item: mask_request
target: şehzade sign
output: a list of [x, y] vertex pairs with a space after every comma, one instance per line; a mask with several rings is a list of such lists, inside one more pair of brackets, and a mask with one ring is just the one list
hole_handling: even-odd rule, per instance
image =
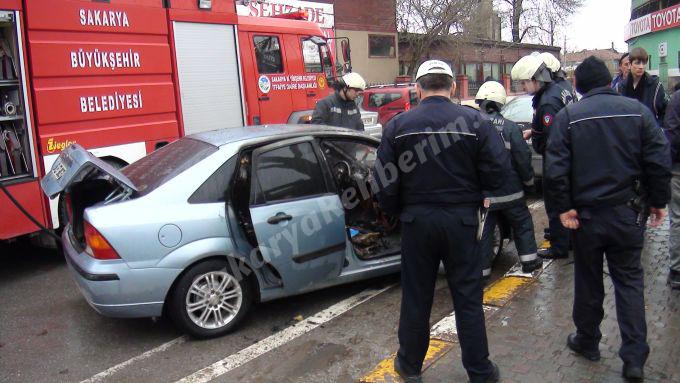
[[260, 17], [268, 17], [300, 11], [306, 11], [308, 20], [319, 25], [326, 37], [334, 37], [334, 14], [333, 12], [334, 8], [333, 4], [294, 0], [269, 0], [265, 2], [250, 1], [245, 5], [237, 4], [237, 12], [239, 15]]
[[633, 38], [650, 33], [673, 28], [680, 26], [680, 4], [643, 16], [643, 17], [633, 20], [625, 26], [624, 36], [624, 40], [627, 41]]

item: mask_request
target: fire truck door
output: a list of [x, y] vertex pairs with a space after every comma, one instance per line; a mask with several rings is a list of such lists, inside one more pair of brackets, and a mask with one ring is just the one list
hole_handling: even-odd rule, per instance
[[184, 132], [186, 135], [216, 129], [241, 126], [245, 125], [239, 63], [236, 42], [235, 29], [233, 25], [174, 22], [173, 26]]
[[258, 101], [260, 108], [260, 124], [286, 123], [293, 110], [290, 70], [286, 64], [291, 58], [285, 50], [282, 34], [250, 33], [249, 39], [252, 49], [253, 59], [256, 64], [256, 78], [246, 80], [256, 82], [256, 90], [258, 94]]

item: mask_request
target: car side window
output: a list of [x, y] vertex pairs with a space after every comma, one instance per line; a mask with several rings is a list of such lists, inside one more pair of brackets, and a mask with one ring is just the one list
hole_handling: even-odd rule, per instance
[[417, 91], [411, 90], [409, 91], [410, 101], [411, 106], [417, 106], [419, 103], [419, 99], [416, 92]]
[[340, 139], [328, 139], [323, 141], [322, 146], [323, 151], [331, 163], [332, 166], [335, 162], [342, 161], [359, 162], [368, 169], [372, 169], [377, 157], [377, 148], [369, 144], [359, 141]]
[[203, 183], [192, 195], [188, 201], [191, 204], [226, 202], [228, 188], [233, 176], [237, 161], [237, 156], [233, 156], [228, 160]]
[[262, 153], [257, 160], [255, 172], [259, 186], [260, 195], [257, 200], [268, 203], [277, 201], [293, 199], [317, 195], [327, 192], [320, 165], [311, 143], [305, 142], [275, 149]]
[[254, 36], [253, 40], [258, 70], [259, 74], [280, 73], [284, 73], [282, 54], [279, 39], [277, 36]]
[[402, 95], [399, 93], [372, 93], [369, 98], [369, 107], [379, 107], [388, 104], [397, 100], [401, 99]]

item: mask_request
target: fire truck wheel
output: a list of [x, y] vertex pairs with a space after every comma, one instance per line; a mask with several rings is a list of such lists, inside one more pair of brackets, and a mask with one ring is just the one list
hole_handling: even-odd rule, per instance
[[254, 285], [248, 276], [238, 273], [234, 273], [226, 260], [218, 259], [211, 259], [189, 267], [179, 279], [170, 294], [168, 301], [168, 314], [179, 328], [194, 337], [203, 339], [221, 336], [233, 330], [243, 319], [253, 305], [254, 291]]

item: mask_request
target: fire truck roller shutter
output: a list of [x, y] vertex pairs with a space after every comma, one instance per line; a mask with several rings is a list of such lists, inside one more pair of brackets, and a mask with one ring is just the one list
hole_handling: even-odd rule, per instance
[[185, 135], [223, 128], [243, 126], [244, 122], [239, 63], [236, 42], [235, 29], [233, 25], [208, 24], [181, 22], [174, 22], [173, 26], [184, 131]]

